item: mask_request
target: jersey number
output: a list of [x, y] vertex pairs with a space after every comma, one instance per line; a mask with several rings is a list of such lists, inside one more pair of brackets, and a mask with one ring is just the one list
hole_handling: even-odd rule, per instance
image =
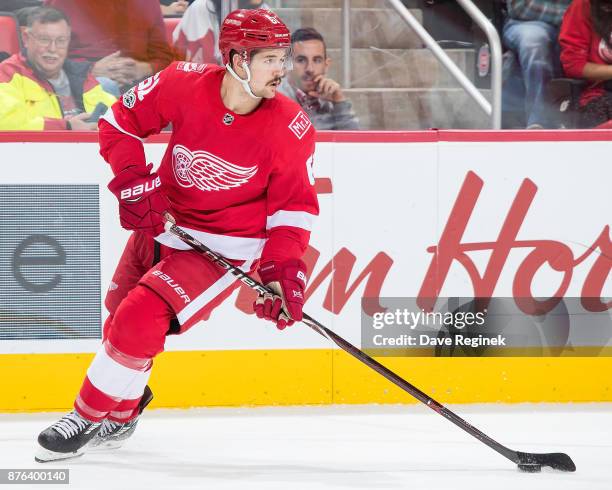
[[137, 91], [138, 101], [142, 101], [145, 96], [153, 90], [158, 83], [160, 74], [158, 71], [154, 76], [150, 77], [143, 81], [138, 84]]
[[313, 185], [315, 184], [315, 179], [313, 170], [314, 158], [314, 154], [307, 159], [306, 164], [306, 168], [309, 181], [310, 184]]

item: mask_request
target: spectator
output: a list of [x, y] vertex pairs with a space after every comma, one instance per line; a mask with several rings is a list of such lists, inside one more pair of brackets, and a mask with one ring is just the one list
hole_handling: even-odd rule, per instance
[[[221, 11], [221, 0], [196, 0], [188, 8], [173, 34], [173, 44], [182, 59], [192, 62], [201, 63], [221, 63], [221, 58], [218, 48], [218, 42]], [[269, 6], [261, 0], [239, 0], [238, 8], [243, 9], [269, 8]]]
[[281, 93], [298, 102], [307, 113], [316, 129], [321, 130], [354, 130], [359, 129], [359, 123], [352, 109], [352, 104], [345, 96], [339, 83], [326, 76], [331, 60], [327, 55], [325, 42], [321, 34], [313, 28], [303, 28], [294, 32], [291, 37], [292, 47], [293, 69], [283, 81], [279, 89]]
[[97, 130], [97, 122], [86, 122], [97, 104], [102, 103], [110, 107], [116, 99], [104, 91], [94, 78], [88, 75], [82, 68], [66, 59], [70, 40], [70, 27], [67, 19], [62, 12], [52, 8], [40, 7], [32, 11], [28, 18], [27, 27], [22, 31], [26, 55], [18, 54], [12, 56], [0, 64], [0, 130], [37, 130], [50, 129]]
[[160, 5], [163, 16], [182, 16], [185, 12], [189, 5], [189, 2], [186, 0], [160, 0]]
[[512, 71], [507, 64], [504, 68], [505, 75], [504, 94], [506, 100], [505, 109], [509, 102], [521, 105], [521, 112], [524, 111], [526, 125], [528, 129], [539, 129], [555, 126], [551, 119], [552, 113], [546, 103], [545, 90], [551, 79], [561, 74], [558, 38], [560, 25], [565, 11], [572, 0], [507, 0], [508, 18], [503, 29], [503, 43], [515, 55], [510, 57], [510, 63], [517, 61], [518, 76], [514, 76], [514, 85]]
[[589, 82], [588, 86], [584, 89], [580, 99], [580, 125], [585, 128], [595, 127], [607, 122], [612, 119], [612, 0], [574, 0], [566, 14], [561, 29], [560, 39], [561, 47], [561, 59], [566, 75], [572, 78], [582, 78]]
[[192, 62], [201, 63], [217, 63], [220, 58], [220, 54], [218, 50], [218, 37], [219, 25], [214, 4], [211, 0], [196, 0], [187, 10], [173, 33], [173, 41], [174, 47], [179, 54], [181, 59]]
[[93, 63], [92, 73], [102, 83], [106, 90], [118, 95], [140, 81], [168, 66], [175, 56], [166, 40], [162, 14], [158, 3], [152, 0], [45, 0], [45, 4], [62, 10], [70, 20], [73, 31], [69, 54], [71, 59]]

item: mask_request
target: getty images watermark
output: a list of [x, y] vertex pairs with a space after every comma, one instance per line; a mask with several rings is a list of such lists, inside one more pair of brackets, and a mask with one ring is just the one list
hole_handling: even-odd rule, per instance
[[[379, 330], [379, 334], [374, 334], [372, 340], [374, 345], [378, 347], [391, 347], [414, 346], [425, 347], [438, 345], [455, 346], [467, 346], [478, 347], [482, 345], [493, 345], [506, 346], [506, 340], [504, 336], [499, 334], [492, 338], [480, 334], [474, 337], [473, 333], [467, 334], [456, 333], [453, 337], [446, 337], [432, 336], [431, 332], [423, 333], [416, 332], [417, 327], [428, 327], [438, 332], [444, 328], [453, 328], [460, 330], [469, 327], [483, 326], [485, 322], [485, 312], [438, 312], [412, 311], [407, 308], [402, 308], [391, 311], [373, 313], [372, 320], [372, 326], [375, 330]], [[404, 328], [410, 329], [410, 333], [401, 333]], [[392, 327], [398, 327], [395, 332], [389, 332]], [[382, 329], [386, 329], [383, 334]]]
[[21, 485], [48, 484], [55, 485], [59, 484], [66, 485], [70, 484], [70, 476], [69, 469], [62, 469], [55, 468], [47, 470], [33, 469], [0, 469], [0, 484], [13, 485]]
[[518, 301], [514, 298], [438, 298], [434, 301], [412, 298], [362, 298], [361, 322], [361, 347], [372, 355], [385, 356], [605, 356], [612, 355], [612, 318], [609, 310], [596, 312], [586, 311], [584, 307], [584, 298], [563, 298], [553, 302], [542, 300]]

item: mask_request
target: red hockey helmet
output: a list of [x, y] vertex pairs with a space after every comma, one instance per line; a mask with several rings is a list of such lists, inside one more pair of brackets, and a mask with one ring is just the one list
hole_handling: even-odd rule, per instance
[[221, 26], [219, 40], [219, 49], [222, 55], [223, 65], [229, 63], [231, 49], [246, 53], [247, 62], [250, 62], [251, 52], [256, 49], [269, 48], [291, 48], [290, 31], [278, 16], [272, 11], [265, 9], [250, 10], [246, 9], [240, 9], [232, 12], [225, 18]]

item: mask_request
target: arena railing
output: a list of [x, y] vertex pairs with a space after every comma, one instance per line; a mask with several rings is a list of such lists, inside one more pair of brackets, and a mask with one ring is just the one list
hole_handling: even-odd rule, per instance
[[[489, 102], [472, 82], [440, 46], [436, 41], [400, 0], [388, 0], [389, 4], [396, 10], [401, 17], [414, 31], [439, 61], [451, 74], [468, 94], [491, 119], [491, 129], [501, 129], [502, 111], [502, 49], [500, 37], [495, 27], [478, 7], [470, 0], [457, 0], [457, 2], [485, 33], [488, 39], [491, 56], [491, 82], [492, 102]], [[347, 88], [351, 87], [351, 64], [350, 60], [351, 44], [351, 29], [350, 0], [342, 0], [342, 40], [343, 86]]]

